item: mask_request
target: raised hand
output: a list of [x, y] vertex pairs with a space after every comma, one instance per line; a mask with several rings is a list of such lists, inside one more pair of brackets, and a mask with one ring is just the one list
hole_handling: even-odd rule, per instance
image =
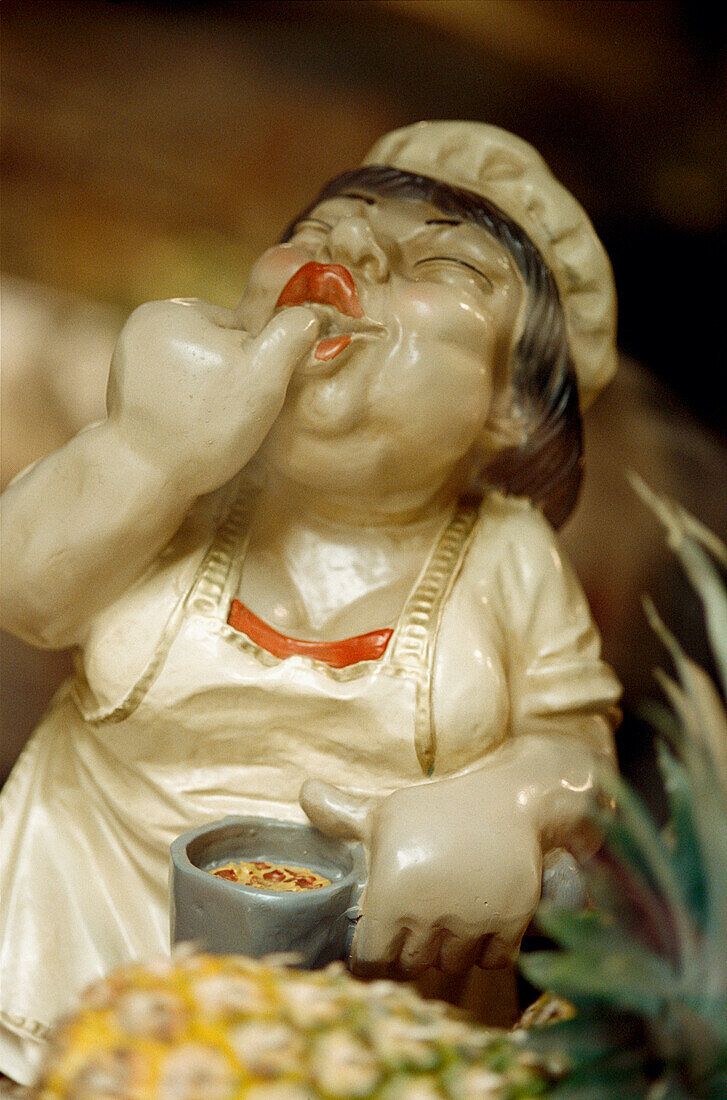
[[235, 325], [235, 314], [198, 301], [176, 300], [150, 303], [135, 310], [122, 331], [113, 357], [108, 390], [108, 420], [85, 430], [20, 476], [3, 494], [2, 554], [3, 568], [0, 589], [0, 619], [5, 627], [36, 646], [82, 645], [94, 615], [133, 584], [175, 533], [196, 498], [228, 482], [256, 453], [282, 407], [290, 377], [315, 344], [319, 325], [311, 311], [301, 306], [279, 311], [254, 339]]
[[320, 323], [305, 306], [280, 310], [255, 338], [236, 326], [236, 314], [201, 301], [180, 299], [147, 303], [135, 310], [122, 330], [112, 361], [107, 398], [109, 420], [123, 438], [152, 462], [175, 484], [195, 496], [211, 491], [228, 480], [254, 456], [280, 411], [292, 373], [313, 347]]

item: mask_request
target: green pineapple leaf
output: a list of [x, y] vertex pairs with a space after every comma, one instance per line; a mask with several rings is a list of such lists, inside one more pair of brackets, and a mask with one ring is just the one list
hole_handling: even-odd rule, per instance
[[548, 1054], [556, 1065], [584, 1066], [611, 1056], [613, 1052], [636, 1047], [643, 1032], [643, 1026], [637, 1016], [625, 1012], [616, 1016], [607, 1013], [602, 1015], [579, 1012], [572, 1018], [554, 1023], [531, 1031], [528, 1038], [529, 1048], [542, 1055]]
[[555, 1085], [550, 1094], [551, 1100], [622, 1100], [633, 1098], [644, 1100], [651, 1083], [642, 1061], [635, 1056], [630, 1059], [623, 1060], [621, 1064], [606, 1062], [580, 1068], [576, 1070], [560, 1083]]
[[644, 598], [643, 603], [649, 623], [669, 652], [679, 676], [679, 684], [657, 669], [655, 675], [678, 719], [681, 739], [706, 744], [722, 787], [727, 792], [727, 717], [722, 700], [714, 685], [703, 669], [686, 656], [678, 642], [664, 624], [649, 598]]
[[617, 824], [607, 825], [607, 837], [617, 854], [623, 856], [632, 848], [636, 848], [647, 868], [649, 875], [665, 904], [675, 929], [680, 960], [685, 968], [695, 964], [699, 953], [695, 923], [689, 908], [688, 890], [678, 876], [668, 844], [641, 799], [620, 777], [606, 771], [601, 778], [601, 786], [605, 794], [614, 800], [617, 807]]
[[[727, 1095], [727, 716], [720, 692], [704, 671], [686, 655], [648, 598], [644, 603], [647, 618], [672, 658], [677, 678], [656, 674], [671, 710], [651, 705], [649, 713], [660, 738], [657, 749], [670, 815], [667, 827], [661, 831], [638, 796], [617, 775], [603, 774], [602, 790], [615, 812], [593, 814], [604, 835], [604, 851], [586, 870], [594, 912], [559, 913], [550, 906], [541, 906], [538, 916], [541, 926], [561, 950], [524, 955], [521, 968], [533, 983], [552, 988], [576, 1006], [575, 1019], [531, 1033], [532, 1048], [565, 1067], [565, 1076], [550, 1095], [561, 1100], [597, 1100], [601, 1098], [639, 1096], [654, 1100], [724, 1100]], [[676, 503], [657, 496], [634, 475], [631, 482], [667, 529], [667, 535], [703, 605], [708, 636], [723, 689], [727, 686], [727, 591], [716, 565], [727, 567], [727, 547]]]
[[653, 492], [638, 475], [630, 473], [630, 482], [637, 493], [652, 510], [665, 527], [669, 544], [678, 556], [690, 582], [700, 597], [704, 607], [706, 625], [712, 652], [719, 671], [723, 691], [727, 694], [727, 591], [718, 571], [713, 564], [710, 556], [727, 570], [727, 547], [717, 536], [676, 503]]
[[699, 839], [692, 813], [692, 791], [684, 768], [664, 742], [660, 741], [656, 746], [658, 765], [663, 778], [670, 812], [670, 820], [665, 832], [665, 840], [670, 850], [676, 873], [683, 884], [686, 902], [699, 928], [703, 932], [706, 920], [707, 891], [700, 850]]
[[669, 967], [664, 961], [637, 945], [629, 943], [607, 953], [581, 951], [529, 952], [522, 963], [523, 974], [535, 985], [550, 989], [579, 1006], [581, 1003], [589, 1005], [602, 1000], [623, 1010], [657, 1016], [662, 1013], [665, 1003], [679, 995], [679, 985]]

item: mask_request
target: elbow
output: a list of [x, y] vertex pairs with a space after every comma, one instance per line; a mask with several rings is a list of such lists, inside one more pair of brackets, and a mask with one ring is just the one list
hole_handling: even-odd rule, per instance
[[49, 600], [47, 596], [34, 591], [31, 584], [23, 584], [20, 578], [15, 577], [15, 584], [4, 584], [0, 597], [0, 627], [33, 647], [43, 649], [61, 649], [79, 643], [81, 630], [74, 616]]
[[592, 729], [585, 739], [601, 763], [609, 764], [615, 768], [617, 767], [617, 758], [614, 734], [622, 719], [622, 712], [619, 707], [614, 705], [603, 715], [595, 715], [592, 719]]
[[600, 765], [611, 763], [616, 766], [616, 754], [614, 734], [621, 720], [621, 711], [616, 707], [611, 707], [600, 713], [589, 713], [555, 716], [542, 730], [551, 742], [555, 741], [561, 744], [566, 754], [577, 760], [584, 754], [595, 758]]
[[71, 568], [67, 550], [50, 537], [41, 523], [39, 530], [29, 529], [29, 525], [7, 523], [2, 546], [2, 575], [0, 583], [0, 627], [36, 648], [59, 649], [80, 643], [86, 618], [82, 610], [87, 603], [92, 585], [89, 577], [79, 579], [77, 570]]
[[34, 615], [29, 609], [14, 607], [10, 612], [3, 606], [0, 615], [0, 628], [15, 636], [27, 644], [35, 648], [53, 650], [66, 648], [77, 643], [77, 639], [74, 630], [62, 631], [56, 622]]

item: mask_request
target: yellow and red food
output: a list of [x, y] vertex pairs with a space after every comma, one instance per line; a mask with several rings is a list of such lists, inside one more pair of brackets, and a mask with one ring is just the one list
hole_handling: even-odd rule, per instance
[[329, 885], [330, 880], [307, 868], [273, 863], [266, 861], [229, 861], [223, 865], [210, 869], [210, 873], [218, 877], [237, 884], [271, 890], [293, 892], [316, 889]]

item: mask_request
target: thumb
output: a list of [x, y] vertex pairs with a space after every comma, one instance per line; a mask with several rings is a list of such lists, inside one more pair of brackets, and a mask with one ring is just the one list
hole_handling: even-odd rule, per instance
[[199, 298], [173, 298], [168, 301], [175, 306], [187, 307], [198, 314], [215, 327], [225, 329], [239, 329], [234, 310], [211, 303]]
[[282, 365], [290, 372], [297, 364], [312, 348], [318, 336], [320, 325], [318, 318], [311, 310], [304, 307], [293, 307], [279, 311], [249, 344], [253, 351], [255, 359], [259, 366], [275, 366], [279, 371]]
[[300, 804], [311, 821], [321, 832], [330, 837], [345, 839], [356, 839], [368, 843], [371, 830], [371, 812], [378, 800], [365, 796], [345, 792], [332, 785], [317, 779], [309, 779], [303, 784], [299, 797]]

